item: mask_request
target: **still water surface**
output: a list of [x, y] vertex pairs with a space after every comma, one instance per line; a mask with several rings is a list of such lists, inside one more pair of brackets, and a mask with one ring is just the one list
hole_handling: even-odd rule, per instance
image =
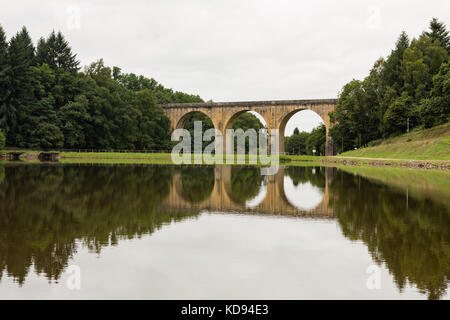
[[[394, 169], [342, 169], [318, 167], [282, 167], [276, 176], [264, 177], [256, 167], [103, 166], [75, 165], [0, 165], [0, 299], [31, 298], [65, 298], [234, 299], [319, 299], [351, 298], [372, 299], [449, 299], [450, 257], [450, 175], [446, 172], [431, 172]], [[66, 283], [72, 279], [74, 265], [80, 272], [80, 290], [70, 290]]]

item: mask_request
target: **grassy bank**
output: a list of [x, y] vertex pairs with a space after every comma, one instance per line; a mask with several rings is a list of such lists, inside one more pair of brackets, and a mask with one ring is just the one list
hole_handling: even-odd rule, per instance
[[426, 160], [450, 160], [450, 121], [449, 123], [429, 129], [418, 130], [393, 138], [382, 141], [379, 145], [374, 146], [351, 151], [342, 154], [343, 157], [359, 157], [387, 159], [403, 159]]
[[[60, 162], [65, 163], [118, 163], [141, 164], [174, 164], [171, 157], [171, 154], [167, 153], [95, 153], [63, 152], [59, 154], [61, 158]], [[284, 165], [313, 164], [320, 164], [321, 157], [305, 156], [281, 156], [278, 163]], [[245, 155], [245, 165], [252, 165], [248, 155]], [[235, 155], [233, 164], [242, 164], [237, 162], [237, 156]], [[226, 156], [223, 154], [223, 163], [229, 164], [226, 160]], [[191, 155], [191, 162], [194, 163], [194, 155]], [[256, 165], [263, 165], [258, 159]], [[207, 164], [204, 161], [203, 164]]]
[[[60, 152], [60, 162], [65, 163], [124, 163], [161, 164], [174, 164], [170, 153], [144, 153], [122, 152]], [[290, 164], [295, 165], [301, 163], [314, 163], [318, 164], [323, 157], [305, 156], [279, 156], [279, 164]], [[30, 161], [34, 160], [40, 152], [39, 151], [19, 150], [24, 153], [21, 157], [21, 160]], [[251, 164], [248, 155], [245, 155], [245, 164]], [[223, 159], [223, 163], [226, 163], [227, 155], [222, 155]], [[238, 164], [237, 159], [237, 155], [234, 155], [234, 164]], [[194, 156], [192, 153], [190, 156], [192, 164], [194, 162]], [[258, 158], [256, 165], [262, 165]], [[1, 151], [0, 153], [5, 153], [9, 151]]]

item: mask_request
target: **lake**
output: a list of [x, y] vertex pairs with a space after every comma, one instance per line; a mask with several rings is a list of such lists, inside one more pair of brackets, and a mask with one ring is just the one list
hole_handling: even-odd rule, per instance
[[219, 166], [169, 166], [6, 164], [0, 166], [0, 299], [334, 299], [449, 299], [450, 259], [450, 174], [445, 171], [417, 171], [403, 169], [304, 167], [281, 167], [275, 176], [262, 176], [259, 167]]

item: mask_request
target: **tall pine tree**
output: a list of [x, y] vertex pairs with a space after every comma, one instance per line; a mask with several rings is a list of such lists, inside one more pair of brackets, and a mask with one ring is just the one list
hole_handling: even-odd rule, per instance
[[31, 104], [33, 103], [32, 84], [32, 80], [30, 67], [34, 64], [34, 46], [26, 28], [24, 26], [21, 31], [11, 38], [8, 50], [8, 62], [9, 66], [8, 77], [8, 90], [9, 94], [6, 98], [5, 114], [8, 120], [7, 145], [20, 146], [25, 146], [27, 138], [21, 128], [24, 123], [26, 123]]
[[67, 41], [64, 37], [61, 32], [56, 33], [53, 31], [46, 40], [41, 38], [38, 43], [36, 55], [37, 63], [40, 64], [46, 63], [54, 70], [58, 69], [62, 69], [66, 71], [76, 73], [79, 69], [79, 62], [76, 57], [76, 54], [72, 53], [72, 50]]
[[446, 27], [444, 23], [440, 22], [439, 22], [437, 18], [433, 18], [430, 23], [430, 31], [424, 33], [429, 37], [433, 40], [433, 41], [438, 40], [440, 43], [442, 47], [446, 48], [449, 53], [450, 53], [450, 36], [449, 31], [446, 30]]
[[8, 73], [9, 69], [8, 58], [8, 45], [5, 33], [3, 29], [0, 24], [0, 128], [6, 133], [9, 131], [10, 119], [9, 120], [8, 110], [6, 107], [6, 98], [8, 94], [8, 84], [9, 78]]

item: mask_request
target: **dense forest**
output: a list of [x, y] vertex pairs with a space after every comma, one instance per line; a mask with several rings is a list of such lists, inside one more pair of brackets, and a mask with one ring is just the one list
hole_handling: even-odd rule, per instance
[[339, 152], [367, 145], [375, 145], [385, 138], [401, 134], [416, 128], [427, 128], [449, 122], [450, 110], [450, 66], [449, 62], [450, 46], [450, 36], [445, 24], [434, 18], [430, 23], [429, 30], [425, 31], [416, 39], [410, 40], [406, 33], [402, 32], [396, 43], [395, 47], [386, 59], [381, 58], [376, 61], [368, 76], [363, 80], [353, 80], [345, 85], [339, 95], [337, 109], [331, 113], [331, 119], [336, 125], [329, 131]]
[[35, 47], [25, 27], [8, 41], [4, 31], [0, 25], [0, 129], [4, 132], [0, 136], [0, 147], [3, 147], [3, 135], [6, 136], [6, 146], [26, 148], [107, 149], [142, 149], [165, 150], [170, 149], [170, 121], [156, 104], [161, 103], [203, 102], [199, 96], [174, 91], [163, 86], [153, 79], [124, 73], [118, 67], [108, 68], [101, 59], [80, 71], [80, 64], [75, 54], [62, 34], [53, 32], [46, 38], [41, 38]]

